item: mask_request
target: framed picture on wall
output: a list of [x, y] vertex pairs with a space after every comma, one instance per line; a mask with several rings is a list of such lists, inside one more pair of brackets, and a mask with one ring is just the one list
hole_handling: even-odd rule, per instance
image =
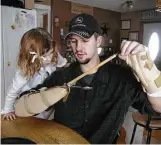
[[121, 42], [124, 40], [129, 40], [129, 38], [121, 38]]
[[131, 27], [131, 20], [122, 20], [122, 22], [121, 29], [124, 30], [129, 30]]
[[129, 40], [134, 41], [138, 41], [139, 39], [139, 35], [138, 31], [130, 31], [129, 34]]

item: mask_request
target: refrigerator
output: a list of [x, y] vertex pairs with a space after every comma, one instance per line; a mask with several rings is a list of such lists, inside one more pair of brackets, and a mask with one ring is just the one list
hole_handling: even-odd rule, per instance
[[5, 101], [5, 97], [9, 87], [10, 83], [11, 83], [16, 71], [17, 65], [17, 59], [19, 51], [19, 47], [20, 41], [24, 33], [29, 30], [33, 28], [37, 27], [37, 13], [35, 9], [31, 10], [17, 8], [5, 6], [1, 6], [1, 109], [3, 109]]

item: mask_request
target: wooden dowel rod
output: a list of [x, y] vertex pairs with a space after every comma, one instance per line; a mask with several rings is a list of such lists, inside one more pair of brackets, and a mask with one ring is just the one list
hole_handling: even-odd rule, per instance
[[115, 54], [106, 59], [96, 66], [88, 71], [79, 76], [67, 83], [67, 87], [68, 85], [69, 87], [73, 85], [79, 80], [89, 74], [96, 69], [97, 69], [108, 62], [115, 58], [117, 55], [118, 54]]

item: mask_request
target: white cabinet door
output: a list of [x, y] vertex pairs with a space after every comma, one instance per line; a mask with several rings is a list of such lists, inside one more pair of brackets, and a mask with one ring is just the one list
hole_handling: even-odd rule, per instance
[[27, 10], [14, 8], [3, 6], [1, 10], [2, 22], [2, 40], [3, 58], [3, 72], [4, 76], [2, 76], [4, 80], [3, 83], [4, 89], [4, 93], [1, 98], [2, 101], [1, 104], [2, 109], [4, 105], [4, 99], [8, 90], [9, 86], [10, 85], [15, 74], [15, 73], [17, 66], [17, 60], [19, 51], [19, 47], [20, 41], [24, 33], [30, 29], [32, 28], [29, 26], [27, 24], [25, 28], [23, 24], [21, 27], [18, 27], [18, 26], [13, 29], [11, 26], [15, 25], [15, 18], [18, 11], [23, 12], [25, 15], [29, 13], [33, 13], [34, 19], [34, 26], [35, 28], [37, 24], [36, 15], [36, 11]]
[[[15, 14], [15, 10], [14, 9], [10, 9], [7, 7], [2, 7], [2, 40], [3, 58], [4, 59], [3, 62], [4, 76], [2, 76], [4, 80], [4, 93], [2, 97], [3, 101], [6, 94], [7, 88], [8, 90], [9, 83], [11, 83], [11, 81], [15, 73], [16, 63], [16, 58], [19, 50], [19, 46], [18, 41], [20, 40], [16, 40], [20, 37], [17, 37], [18, 33], [18, 32], [12, 29], [11, 27], [14, 23], [14, 19], [13, 15]], [[2, 100], [2, 105], [1, 107], [3, 108], [4, 103]]]

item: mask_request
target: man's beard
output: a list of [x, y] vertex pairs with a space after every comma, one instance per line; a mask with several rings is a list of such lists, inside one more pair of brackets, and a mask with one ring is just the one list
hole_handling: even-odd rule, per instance
[[77, 59], [77, 60], [79, 63], [80, 64], [88, 64], [89, 63], [91, 59], [89, 58], [88, 58], [83, 61], [81, 61]]

